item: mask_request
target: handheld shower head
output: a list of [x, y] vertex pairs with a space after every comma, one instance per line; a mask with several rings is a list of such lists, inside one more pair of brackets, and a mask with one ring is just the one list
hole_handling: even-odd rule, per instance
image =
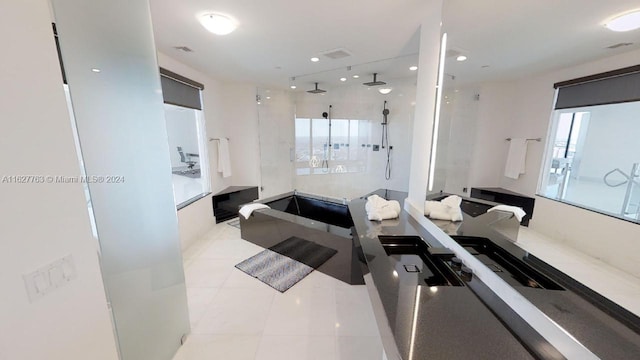
[[373, 81], [371, 82], [363, 83], [363, 85], [368, 86], [376, 86], [385, 85], [386, 83], [387, 82], [377, 81], [377, 73], [374, 73], [373, 76]]
[[316, 82], [315, 85], [315, 89], [306, 91], [309, 93], [316, 94], [320, 93], [324, 93], [327, 91], [318, 88], [318, 82]]

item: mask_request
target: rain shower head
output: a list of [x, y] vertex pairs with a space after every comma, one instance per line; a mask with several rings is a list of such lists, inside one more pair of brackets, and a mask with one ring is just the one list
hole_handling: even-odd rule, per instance
[[315, 85], [315, 89], [306, 91], [309, 93], [316, 94], [320, 93], [324, 93], [327, 91], [318, 88], [318, 82], [316, 82]]
[[385, 85], [386, 83], [387, 82], [377, 81], [377, 73], [374, 73], [373, 76], [373, 81], [371, 82], [363, 83], [363, 85], [368, 86], [376, 86]]

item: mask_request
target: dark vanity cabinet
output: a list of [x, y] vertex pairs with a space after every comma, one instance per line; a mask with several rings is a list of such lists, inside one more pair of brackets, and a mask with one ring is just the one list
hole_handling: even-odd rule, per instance
[[218, 223], [237, 217], [240, 205], [246, 204], [258, 199], [258, 186], [231, 186], [219, 192], [212, 197], [214, 215], [216, 219], [216, 223]]
[[521, 225], [528, 226], [529, 221], [532, 217], [535, 203], [535, 199], [515, 192], [500, 188], [471, 188], [471, 197], [485, 200], [502, 204], [516, 206], [522, 208], [526, 213], [521, 222]]

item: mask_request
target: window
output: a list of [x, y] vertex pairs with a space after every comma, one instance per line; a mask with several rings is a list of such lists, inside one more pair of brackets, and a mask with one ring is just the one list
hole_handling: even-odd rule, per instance
[[610, 215], [637, 222], [640, 218], [640, 118], [640, 102], [623, 103], [570, 109], [556, 110], [553, 117], [551, 141], [549, 147], [541, 195]]
[[368, 153], [365, 148], [369, 146], [370, 130], [370, 120], [331, 119], [331, 125], [328, 119], [295, 118], [296, 175], [303, 175], [337, 173], [360, 172], [366, 171]]
[[171, 162], [174, 197], [178, 208], [185, 206], [210, 192], [210, 184], [206, 159], [205, 136], [202, 111], [165, 104], [165, 114]]
[[557, 94], [550, 135], [549, 145], [546, 154], [539, 193], [544, 196], [630, 221], [640, 222], [640, 117], [640, 86], [640, 65], [553, 84]]
[[211, 186], [210, 181], [206, 142], [206, 134], [201, 102], [201, 92], [203, 85], [161, 68], [161, 75], [165, 112], [165, 116], [171, 161], [174, 198], [178, 209], [184, 207], [210, 193]]

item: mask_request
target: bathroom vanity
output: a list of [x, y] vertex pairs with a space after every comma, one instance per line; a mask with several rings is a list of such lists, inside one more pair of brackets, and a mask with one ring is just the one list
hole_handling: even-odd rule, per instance
[[[366, 197], [350, 201], [349, 210], [354, 222], [354, 236], [362, 251], [369, 274], [365, 278], [388, 359], [565, 359], [564, 355], [509, 306], [451, 251], [404, 210], [397, 219], [376, 222], [367, 220], [365, 209]], [[640, 358], [640, 319], [515, 245], [519, 223], [510, 213], [498, 212], [485, 213], [495, 203], [474, 199], [464, 199], [462, 206], [464, 221], [457, 223], [433, 221], [440, 229], [497, 276], [570, 335], [575, 343], [570, 344], [588, 355], [580, 358], [623, 359]], [[379, 189], [377, 195], [403, 203], [406, 193]]]

